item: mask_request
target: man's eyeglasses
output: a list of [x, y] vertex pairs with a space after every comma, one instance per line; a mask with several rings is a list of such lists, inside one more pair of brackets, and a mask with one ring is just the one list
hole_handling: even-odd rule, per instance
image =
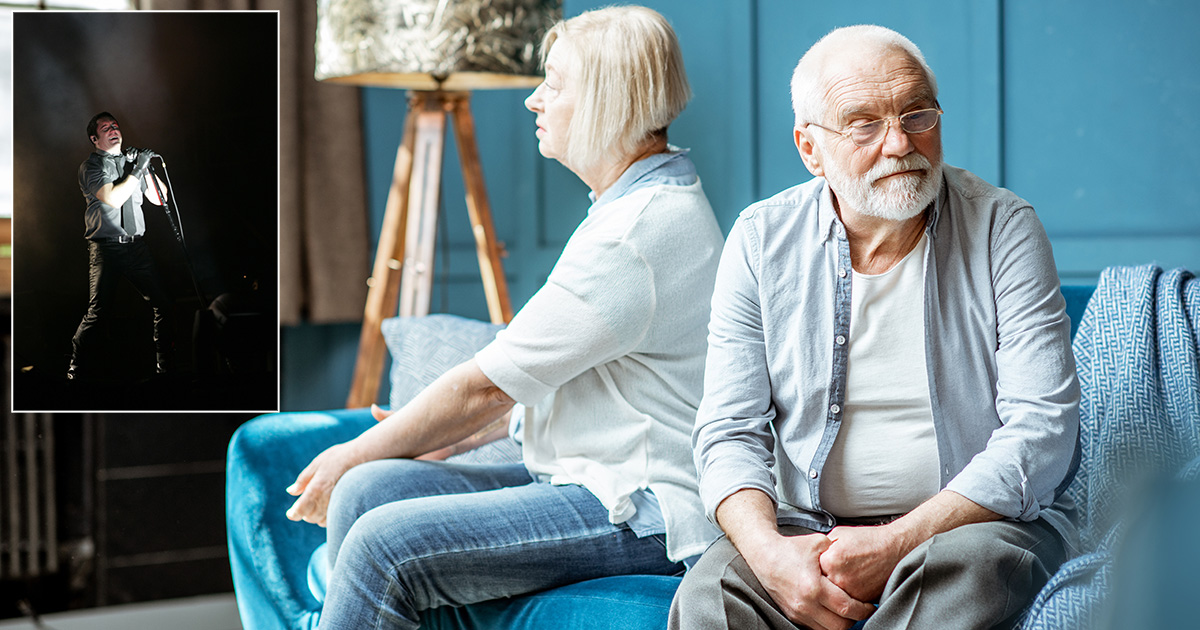
[[882, 141], [890, 127], [891, 120], [898, 120], [902, 130], [909, 134], [918, 134], [926, 132], [934, 128], [938, 123], [943, 111], [938, 108], [930, 108], [910, 112], [897, 116], [893, 116], [855, 125], [851, 125], [840, 131], [815, 123], [808, 124], [846, 137], [859, 147], [870, 146]]

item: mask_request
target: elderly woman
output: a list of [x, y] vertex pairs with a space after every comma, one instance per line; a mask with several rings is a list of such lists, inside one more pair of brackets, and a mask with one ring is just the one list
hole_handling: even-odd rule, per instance
[[[589, 12], [554, 26], [541, 45], [546, 79], [525, 101], [535, 116], [540, 153], [561, 162], [590, 187], [592, 204], [544, 285], [496, 338], [473, 359], [447, 372], [409, 403], [354, 440], [327, 449], [304, 470], [289, 491], [299, 496], [288, 517], [328, 525], [330, 583], [321, 628], [417, 627], [420, 610], [512, 596], [602, 576], [681, 573], [684, 559], [700, 554], [717, 534], [702, 514], [689, 438], [701, 394], [709, 303], [723, 239], [689, 158], [667, 143], [666, 129], [691, 96], [675, 34], [662, 16], [643, 7], [615, 7]], [[523, 405], [523, 463], [495, 465], [465, 464], [410, 459], [460, 442], [509, 413], [517, 402]]]

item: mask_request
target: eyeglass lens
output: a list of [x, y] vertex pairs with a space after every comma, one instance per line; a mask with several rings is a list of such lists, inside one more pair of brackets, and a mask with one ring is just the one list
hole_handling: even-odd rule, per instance
[[[913, 134], [927, 132], [936, 125], [939, 117], [938, 109], [925, 109], [905, 114], [899, 117], [901, 129], [907, 133]], [[850, 128], [851, 139], [860, 146], [870, 145], [878, 141], [887, 131], [891, 119], [882, 119]]]

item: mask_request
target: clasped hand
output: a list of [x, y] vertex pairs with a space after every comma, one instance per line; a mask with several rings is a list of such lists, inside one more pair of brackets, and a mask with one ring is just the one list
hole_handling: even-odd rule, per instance
[[784, 537], [766, 553], [757, 555], [759, 560], [750, 567], [784, 614], [794, 622], [818, 630], [846, 629], [875, 611], [871, 603], [880, 596], [892, 571], [900, 559], [896, 546], [880, 527], [837, 527], [827, 535], [818, 534]]
[[831, 545], [818, 557], [822, 574], [852, 597], [861, 601], [875, 601], [881, 596], [891, 574], [905, 553], [894, 537], [889, 536], [885, 526], [872, 526], [854, 527], [839, 526], [830, 531], [827, 536]]

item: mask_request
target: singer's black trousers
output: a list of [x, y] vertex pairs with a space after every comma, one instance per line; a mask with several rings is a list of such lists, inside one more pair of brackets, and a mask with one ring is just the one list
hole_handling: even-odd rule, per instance
[[89, 299], [88, 308], [72, 340], [73, 349], [71, 361], [72, 373], [81, 369], [93, 370], [95, 362], [89, 353], [97, 326], [103, 319], [121, 277], [126, 277], [150, 305], [153, 313], [153, 333], [159, 371], [164, 371], [171, 347], [169, 312], [171, 301], [163, 287], [148, 248], [143, 240], [139, 237], [130, 243], [104, 242], [89, 241]]

